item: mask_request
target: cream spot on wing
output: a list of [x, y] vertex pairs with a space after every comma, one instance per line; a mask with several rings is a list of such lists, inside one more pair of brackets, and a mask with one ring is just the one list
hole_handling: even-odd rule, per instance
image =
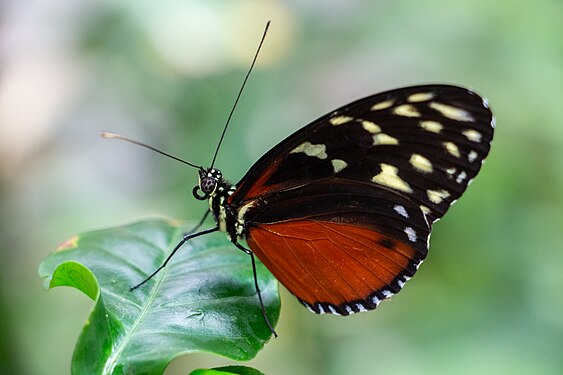
[[461, 155], [459, 149], [455, 143], [447, 141], [449, 142], [443, 142], [443, 144], [447, 152], [454, 156], [459, 158]]
[[289, 153], [305, 153], [307, 156], [316, 157], [320, 159], [326, 159], [327, 157], [326, 150], [326, 146], [322, 144], [313, 144], [309, 142], [304, 142]]
[[445, 190], [441, 189], [437, 190], [429, 190], [431, 189], [427, 190], [427, 195], [430, 201], [436, 204], [438, 204], [442, 202], [442, 201], [450, 196], [450, 193]]
[[406, 218], [409, 218], [409, 216], [404, 206], [400, 205], [395, 205], [393, 208], [398, 214]]
[[394, 108], [393, 113], [400, 116], [411, 117], [420, 117], [421, 115], [413, 105], [405, 104], [404, 104]]
[[412, 102], [420, 102], [427, 101], [433, 98], [435, 94], [428, 92], [424, 93], [418, 93], [410, 95], [407, 99], [407, 101]]
[[430, 209], [427, 207], [423, 205], [421, 205], [419, 206], [422, 211], [425, 215], [428, 215], [430, 213]]
[[406, 227], [404, 230], [404, 231], [407, 235], [408, 239], [412, 242], [416, 242], [417, 240], [417, 234], [415, 230], [411, 227]]
[[431, 162], [428, 159], [421, 155], [417, 154], [412, 154], [412, 155], [409, 161], [412, 166], [419, 171], [426, 173], [430, 173], [433, 171], [433, 167]]
[[334, 117], [329, 120], [332, 125], [336, 126], [344, 124], [349, 122], [353, 120], [353, 118], [348, 116], [336, 116], [338, 117]]
[[435, 102], [431, 102], [429, 105], [431, 108], [441, 113], [445, 117], [455, 120], [460, 121], [471, 121], [471, 122], [475, 121], [472, 115], [468, 111], [448, 105], [441, 103]]
[[390, 107], [394, 104], [394, 100], [388, 100], [374, 104], [370, 109], [371, 109], [371, 111], [374, 111], [386, 109]]
[[369, 132], [369, 133], [376, 134], [381, 132], [381, 128], [376, 124], [370, 121], [362, 120], [361, 122], [363, 129]]
[[398, 140], [395, 138], [383, 133], [379, 133], [372, 136], [373, 140], [373, 145], [395, 145], [399, 144]]
[[467, 137], [468, 140], [475, 142], [481, 142], [482, 138], [482, 134], [479, 132], [473, 129], [468, 129], [463, 131], [462, 130], [462, 134]]
[[348, 165], [344, 160], [338, 159], [332, 159], [331, 162], [333, 167], [334, 173], [337, 173], [346, 168]]
[[418, 124], [425, 130], [435, 133], [440, 133], [443, 128], [442, 124], [438, 122], [434, 121], [428, 121], [430, 120], [426, 121], [422, 121]]
[[472, 162], [476, 160], [478, 156], [477, 152], [476, 152], [473, 150], [471, 150], [468, 155], [468, 161], [472, 163]]
[[457, 169], [455, 167], [451, 167], [447, 169], [446, 168], [446, 172], [450, 175], [452, 175], [456, 173]]
[[389, 164], [381, 163], [380, 166], [382, 171], [371, 179], [372, 182], [398, 190], [403, 192], [412, 193], [412, 190], [408, 183], [401, 179], [397, 174], [398, 168]]

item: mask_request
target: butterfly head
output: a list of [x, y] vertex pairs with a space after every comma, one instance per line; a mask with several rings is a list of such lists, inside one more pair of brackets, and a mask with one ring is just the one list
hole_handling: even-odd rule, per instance
[[[204, 200], [214, 195], [216, 190], [219, 183], [222, 179], [222, 174], [220, 170], [213, 168], [205, 169], [201, 168], [198, 172], [199, 181], [198, 185], [194, 187], [193, 192], [194, 197], [199, 200]], [[198, 192], [201, 191], [202, 195]]]

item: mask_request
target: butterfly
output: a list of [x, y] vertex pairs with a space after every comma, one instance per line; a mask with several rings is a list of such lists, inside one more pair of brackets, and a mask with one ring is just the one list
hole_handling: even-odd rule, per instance
[[[139, 287], [155, 275], [184, 243], [195, 237], [218, 231], [224, 232], [236, 247], [250, 255], [255, 276], [254, 280], [264, 318], [272, 333], [276, 334], [267, 317], [256, 278], [255, 254], [271, 272], [305, 307], [317, 314], [330, 313], [344, 316], [374, 309], [384, 300], [399, 292], [414, 275], [427, 255], [432, 226], [464, 192], [479, 171], [490, 149], [495, 125], [494, 118], [487, 101], [471, 90], [451, 85], [424, 85], [396, 89], [364, 98], [344, 106], [310, 123], [280, 142], [259, 159], [236, 185], [229, 183], [214, 165], [217, 149], [210, 168], [205, 168], [177, 159], [198, 169], [199, 182], [192, 192], [198, 200], [207, 200], [216, 225], [207, 230], [185, 235], [161, 267], [132, 289]], [[106, 134], [107, 138], [124, 138]]]
[[381, 301], [400, 291], [407, 280], [413, 277], [428, 252], [431, 227], [463, 193], [476, 175], [489, 151], [494, 129], [493, 116], [486, 101], [473, 92], [463, 88], [443, 85], [429, 85], [403, 88], [371, 96], [349, 104], [313, 122], [291, 135], [262, 156], [236, 185], [230, 185], [216, 168], [201, 170], [199, 187], [208, 201], [219, 230], [227, 233], [233, 244], [245, 240], [251, 250], [283, 285], [312, 312], [346, 315], [376, 308]]

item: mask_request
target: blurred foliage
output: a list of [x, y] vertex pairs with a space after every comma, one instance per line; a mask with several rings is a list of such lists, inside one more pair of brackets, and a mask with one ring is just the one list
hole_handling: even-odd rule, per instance
[[[448, 2], [443, 0], [417, 1], [242, 1], [82, 2], [43, 0], [35, 2], [7, 2], [2, 5], [2, 80], [0, 84], [0, 204], [3, 272], [0, 276], [2, 339], [0, 358], [20, 374], [67, 374], [74, 341], [92, 305], [91, 300], [63, 287], [45, 294], [35, 275], [36, 266], [58, 242], [74, 234], [97, 227], [105, 227], [155, 215], [186, 219], [200, 218], [207, 205], [192, 201], [190, 190], [198, 181], [192, 169], [130, 145], [105, 142], [98, 138], [100, 129], [121, 132], [196, 163], [207, 164], [267, 20], [273, 21], [262, 56], [237, 109], [216, 165], [235, 183], [261, 154], [302, 125], [348, 102], [379, 91], [407, 85], [442, 82], [472, 87], [489, 99], [498, 120], [493, 149], [481, 173], [465, 195], [434, 229], [429, 258], [403, 292], [375, 312], [345, 318], [309, 314], [288, 292], [282, 295], [284, 306], [277, 329], [281, 337], [271, 341], [250, 365], [268, 374], [300, 373], [537, 374], [560, 373], [563, 366], [563, 125], [563, 2], [553, 0]], [[200, 354], [177, 359], [165, 374], [184, 374], [192, 369], [230, 364], [226, 359]]]

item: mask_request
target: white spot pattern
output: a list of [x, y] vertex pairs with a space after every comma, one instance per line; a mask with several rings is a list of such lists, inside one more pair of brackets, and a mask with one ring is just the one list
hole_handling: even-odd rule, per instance
[[381, 172], [373, 177], [371, 181], [378, 184], [393, 188], [397, 190], [409, 193], [412, 193], [412, 188], [403, 180], [398, 176], [398, 168], [388, 164], [382, 163], [380, 164]]
[[419, 93], [411, 94], [407, 99], [407, 101], [412, 102], [420, 102], [427, 101], [433, 98], [434, 96], [434, 94], [430, 92], [425, 92], [427, 93], [422, 92], [424, 93]]
[[467, 129], [461, 132], [468, 140], [475, 142], [481, 142], [482, 138], [482, 134], [479, 132], [473, 129]]
[[457, 184], [458, 183], [462, 183], [464, 179], [468, 176], [467, 175], [465, 171], [461, 171], [458, 175], [456, 179]]
[[430, 173], [433, 171], [433, 167], [431, 162], [426, 158], [423, 156], [419, 154], [412, 154], [412, 155], [409, 161], [412, 166], [419, 171], [425, 173]]
[[468, 111], [448, 105], [441, 103], [435, 102], [431, 102], [429, 105], [431, 108], [441, 113], [443, 116], [454, 120], [468, 122], [473, 122], [475, 121], [472, 115]]
[[328, 308], [330, 311], [330, 313], [337, 315], [342, 315], [336, 311], [333, 306], [329, 305]]
[[363, 128], [370, 133], [375, 134], [379, 133], [381, 132], [381, 128], [376, 124], [370, 121], [362, 120], [361, 123]]
[[369, 311], [360, 303], [356, 303], [356, 307], [358, 308], [359, 312], [364, 312]]
[[302, 300], [302, 304], [310, 311], [314, 313], [316, 313], [309, 304], [303, 301]]
[[450, 193], [445, 190], [442, 189], [438, 190], [429, 190], [431, 189], [427, 190], [427, 195], [430, 201], [436, 204], [440, 204], [443, 200], [450, 196]]
[[405, 104], [404, 104], [394, 108], [393, 113], [400, 116], [409, 117], [420, 117], [421, 115], [413, 105]]
[[372, 136], [373, 140], [373, 145], [395, 145], [399, 144], [399, 141], [395, 138], [388, 135], [384, 133], [378, 133], [380, 134], [375, 134]]
[[337, 173], [341, 171], [347, 167], [348, 165], [344, 160], [338, 159], [332, 159], [331, 162], [333, 167], [334, 173]]
[[338, 117], [334, 117], [329, 120], [332, 125], [336, 126], [344, 124], [349, 122], [353, 120], [353, 118], [348, 116], [336, 116]]
[[390, 107], [394, 104], [394, 101], [392, 100], [388, 100], [374, 104], [370, 109], [371, 109], [371, 111], [374, 111], [386, 109]]
[[410, 242], [416, 242], [417, 240], [417, 234], [415, 230], [411, 227], [406, 227], [404, 230]]
[[409, 216], [404, 206], [400, 205], [395, 205], [393, 208], [398, 214], [406, 218], [409, 218]]
[[326, 153], [326, 146], [323, 144], [313, 144], [309, 142], [304, 142], [289, 153], [303, 153], [307, 155], [307, 156], [316, 157], [320, 159], [325, 159], [329, 156]]
[[443, 144], [447, 152], [454, 156], [459, 158], [461, 155], [458, 147], [455, 143], [451, 142], [447, 141], [449, 142], [443, 142]]
[[422, 212], [426, 215], [430, 213], [430, 209], [427, 207], [423, 205], [421, 205], [419, 206]]
[[426, 121], [420, 121], [419, 125], [424, 129], [430, 132], [436, 133], [440, 133], [443, 128], [443, 125], [436, 121], [424, 120]]

